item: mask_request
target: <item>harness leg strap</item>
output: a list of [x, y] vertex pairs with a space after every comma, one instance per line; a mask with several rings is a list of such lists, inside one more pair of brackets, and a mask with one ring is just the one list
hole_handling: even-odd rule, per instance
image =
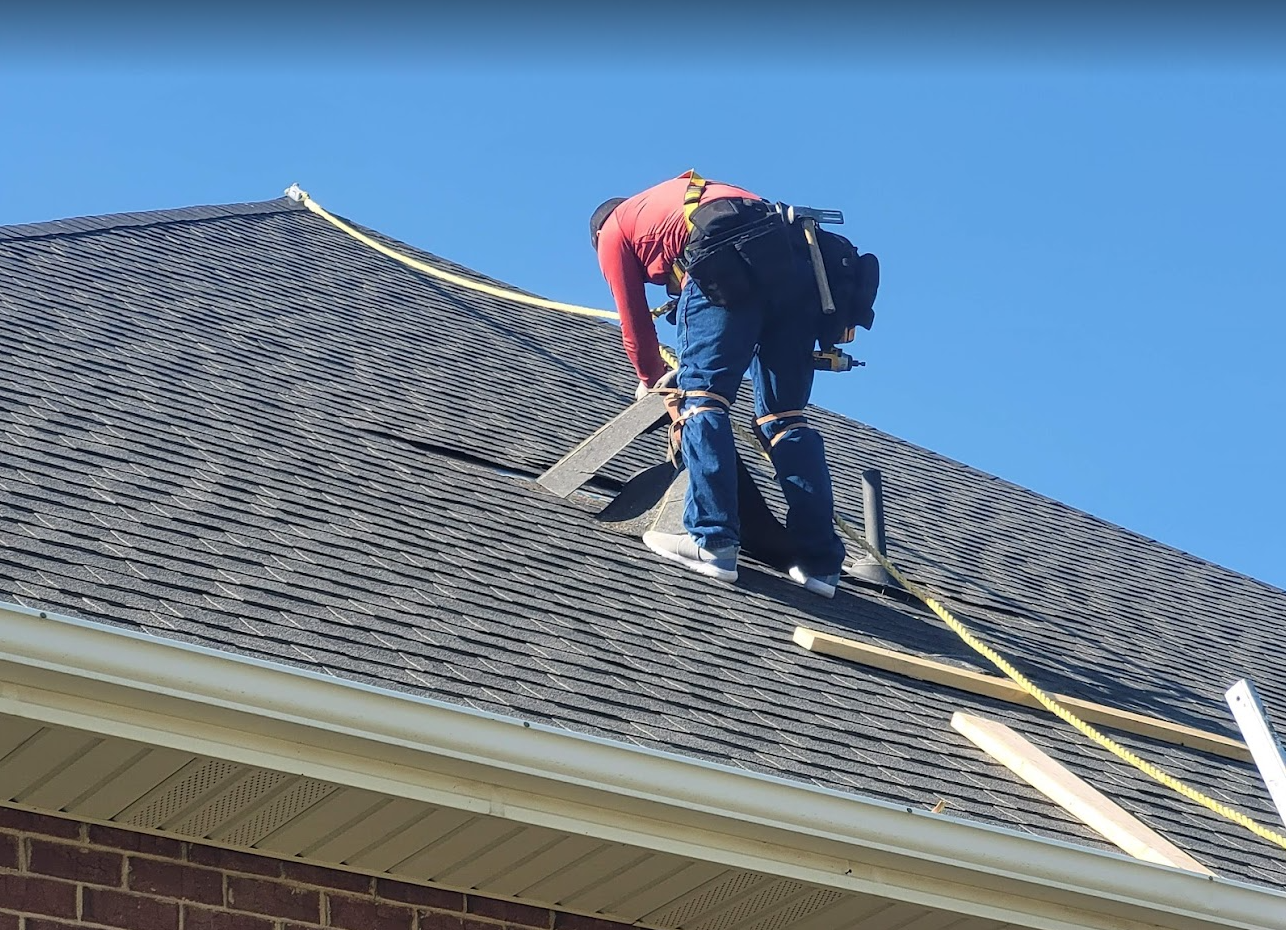
[[674, 399], [680, 404], [687, 398], [706, 398], [716, 403], [705, 403], [681, 412], [671, 424], [669, 435], [669, 458], [673, 463], [681, 447], [680, 436], [683, 423], [695, 415], [706, 413], [714, 413], [727, 414], [731, 406], [731, 401], [722, 395], [710, 391], [690, 390], [686, 391], [675, 388], [654, 388], [653, 391]]
[[767, 447], [769, 451], [789, 433], [798, 429], [814, 429], [807, 421], [804, 410], [792, 410], [779, 413], [771, 413], [756, 419], [753, 423], [761, 435], [767, 436], [767, 431], [762, 428], [775, 421], [797, 418], [802, 422], [787, 424], [768, 440]]

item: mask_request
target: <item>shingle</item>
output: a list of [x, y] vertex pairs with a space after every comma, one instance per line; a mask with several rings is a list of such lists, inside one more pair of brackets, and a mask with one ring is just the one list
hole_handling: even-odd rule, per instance
[[[584, 732], [914, 806], [948, 798], [950, 814], [1100, 848], [1104, 842], [958, 736], [948, 725], [954, 709], [982, 713], [1008, 723], [1223, 875], [1280, 884], [1286, 868], [1273, 848], [1160, 787], [1046, 715], [801, 651], [789, 639], [799, 624], [988, 672], [987, 665], [919, 604], [846, 585], [834, 601], [818, 601], [762, 567], [748, 566], [738, 588], [710, 584], [648, 558], [637, 541], [599, 527], [584, 503], [555, 499], [529, 480], [628, 402], [634, 384], [614, 327], [458, 290], [397, 265], [285, 201], [0, 228], [0, 598]], [[1286, 706], [1286, 662], [1277, 646], [1286, 613], [1286, 593], [1182, 553], [831, 412], [810, 414], [827, 436], [840, 510], [860, 526], [862, 468], [883, 471], [891, 553], [917, 579], [937, 590], [957, 614], [1047, 688], [1230, 733], [1221, 690], [1235, 677], [1252, 676], [1278, 717]], [[1268, 823], [1272, 804], [1249, 766], [1131, 737], [1122, 742]], [[604, 472], [618, 481], [663, 455], [662, 436], [642, 438]], [[480, 280], [480, 274], [375, 235], [425, 261]], [[750, 460], [772, 507], [783, 506], [769, 474]]]

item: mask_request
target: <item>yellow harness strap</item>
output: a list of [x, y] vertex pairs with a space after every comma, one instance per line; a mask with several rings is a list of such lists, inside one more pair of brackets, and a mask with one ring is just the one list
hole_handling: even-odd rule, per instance
[[[689, 179], [689, 184], [684, 196], [684, 218], [689, 235], [694, 227], [692, 216], [700, 203], [707, 181], [699, 175], [692, 169], [679, 177]], [[671, 268], [670, 280], [667, 285], [667, 291], [671, 291], [676, 296], [681, 290], [685, 275], [684, 270], [677, 260]]]

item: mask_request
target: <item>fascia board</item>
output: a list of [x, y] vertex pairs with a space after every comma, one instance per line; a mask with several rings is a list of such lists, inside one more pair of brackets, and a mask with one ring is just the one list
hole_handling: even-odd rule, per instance
[[0, 711], [469, 809], [844, 889], [870, 893], [1049, 930], [1152, 927], [1281, 930], [1286, 894], [1244, 883], [1201, 876], [1109, 853], [583, 734], [65, 616], [0, 604]]

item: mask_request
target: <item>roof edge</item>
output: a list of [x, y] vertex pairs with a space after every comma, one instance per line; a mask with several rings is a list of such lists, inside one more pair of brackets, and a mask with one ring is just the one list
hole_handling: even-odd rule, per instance
[[[438, 758], [494, 778], [481, 795], [460, 794], [458, 806], [496, 805], [496, 785], [512, 796], [500, 806], [583, 823], [588, 809], [603, 821], [595, 827], [655, 849], [658, 842], [683, 843], [680, 833], [665, 839], [666, 825], [702, 818], [719, 822], [719, 829], [701, 833], [707, 850], [757, 870], [1047, 928], [1120, 928], [1180, 918], [1185, 926], [1273, 930], [1279, 926], [1286, 893], [1233, 880], [1211, 878], [1076, 845], [513, 718], [71, 617], [0, 603], [0, 664], [10, 671], [0, 692], [0, 710], [46, 721], [116, 726], [117, 734], [138, 740], [148, 727], [179, 721], [170, 736], [199, 752], [216, 756], [237, 744], [257, 751], [257, 764], [306, 768], [310, 755], [333, 776], [344, 770], [396, 786], [429, 772], [428, 760]], [[164, 717], [166, 700], [192, 712], [193, 718]], [[443, 783], [462, 793], [468, 784], [456, 775]], [[359, 742], [363, 751], [336, 757], [345, 745]], [[948, 883], [932, 873], [945, 869], [957, 877]], [[409, 750], [420, 764], [406, 765]], [[1076, 923], [1065, 922], [1070, 904]]]
[[202, 205], [152, 211], [119, 213], [59, 219], [35, 223], [0, 226], [0, 241], [14, 241], [80, 235], [120, 228], [139, 227], [220, 219], [236, 216], [271, 214], [304, 210], [303, 206], [283, 196], [274, 200], [217, 205]]

